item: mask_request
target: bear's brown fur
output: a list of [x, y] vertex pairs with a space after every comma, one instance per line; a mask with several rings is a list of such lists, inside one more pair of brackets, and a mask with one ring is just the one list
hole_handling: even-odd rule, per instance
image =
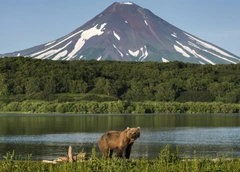
[[140, 127], [135, 128], [131, 128], [127, 127], [128, 128], [123, 131], [110, 131], [101, 136], [98, 141], [98, 145], [100, 150], [106, 158], [109, 157], [111, 158], [113, 153], [113, 150], [116, 149], [118, 150], [117, 157], [121, 157], [123, 156], [123, 152], [125, 149], [125, 156], [128, 160], [129, 159], [131, 151], [132, 146], [135, 140], [140, 137]]

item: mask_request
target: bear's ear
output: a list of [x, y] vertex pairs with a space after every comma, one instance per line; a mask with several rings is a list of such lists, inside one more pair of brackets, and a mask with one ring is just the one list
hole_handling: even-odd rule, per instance
[[128, 130], [131, 128], [127, 127], [127, 131]]
[[137, 127], [138, 130], [140, 130], [140, 127]]

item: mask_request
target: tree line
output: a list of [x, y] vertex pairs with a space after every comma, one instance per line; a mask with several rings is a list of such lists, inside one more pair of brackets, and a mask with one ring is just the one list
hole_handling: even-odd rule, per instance
[[201, 114], [212, 113], [240, 113], [240, 104], [227, 103], [217, 102], [186, 102], [182, 103], [178, 102], [155, 102], [151, 101], [139, 102], [132, 102], [117, 100], [119, 101], [108, 101], [100, 102], [92, 101], [70, 102], [62, 102], [60, 103], [56, 101], [30, 101], [26, 100], [21, 102], [12, 101], [14, 102], [4, 103], [4, 102], [0, 104], [0, 112], [17, 113], [58, 113], [88, 114], [138, 114], [153, 113], [157, 114], [162, 113], [182, 113], [193, 114], [197, 113]]
[[58, 100], [63, 102], [80, 100], [91, 101], [115, 101], [117, 100], [131, 102], [142, 102], [146, 101], [163, 102], [211, 102], [240, 103], [240, 64], [232, 64], [206, 65], [186, 63], [177, 61], [168, 63], [150, 62], [130, 62], [108, 61], [85, 60], [65, 61], [42, 60], [25, 57], [6, 57], [0, 59], [0, 101], [21, 101], [34, 99], [37, 100]]

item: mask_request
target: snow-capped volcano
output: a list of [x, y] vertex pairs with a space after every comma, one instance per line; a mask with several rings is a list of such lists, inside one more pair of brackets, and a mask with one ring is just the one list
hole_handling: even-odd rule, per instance
[[26, 56], [41, 59], [64, 60], [78, 60], [83, 59], [87, 60], [91, 59], [102, 60], [133, 61], [159, 61], [157, 62], [180, 61], [193, 63], [210, 64], [224, 64], [231, 63], [235, 64], [240, 62], [240, 58], [233, 54], [221, 48], [194, 36], [170, 24], [154, 14], [150, 11], [139, 6], [131, 2], [115, 2], [101, 13], [86, 23], [69, 34], [65, 36], [47, 43], [33, 47], [28, 49], [0, 55], [1, 57], [6, 56]]

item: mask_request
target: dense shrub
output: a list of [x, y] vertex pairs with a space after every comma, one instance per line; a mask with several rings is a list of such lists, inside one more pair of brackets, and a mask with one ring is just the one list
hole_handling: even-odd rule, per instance
[[208, 103], [206, 102], [186, 102], [182, 103], [176, 102], [132, 102], [131, 103], [123, 101], [93, 102], [95, 101], [68, 102], [64, 102], [60, 103], [56, 102], [35, 101], [25, 101], [21, 102], [13, 102], [1, 104], [0, 109], [1, 112], [21, 112], [44, 113], [76, 113], [81, 114], [112, 113], [116, 114], [125, 113], [141, 114], [142, 113], [240, 113], [240, 104], [228, 104], [217, 102]]

